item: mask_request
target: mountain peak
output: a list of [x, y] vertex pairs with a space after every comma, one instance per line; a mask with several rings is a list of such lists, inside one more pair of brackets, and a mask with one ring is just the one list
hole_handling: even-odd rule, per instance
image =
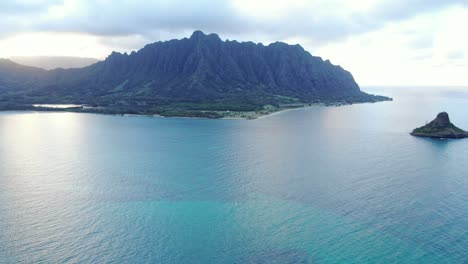
[[217, 40], [221, 41], [220, 37], [216, 34], [212, 33], [207, 35], [208, 34], [206, 34], [200, 30], [197, 30], [193, 32], [190, 38], [190, 39], [194, 40], [209, 39]]
[[115, 60], [120, 59], [126, 57], [128, 57], [128, 54], [124, 53], [116, 52], [117, 51], [112, 51], [112, 53], [105, 59], [108, 60]]
[[190, 38], [193, 39], [197, 39], [203, 37], [204, 37], [207, 35], [205, 34], [200, 30], [197, 30], [193, 32]]
[[450, 119], [448, 113], [444, 112], [440, 112], [442, 113], [439, 113], [434, 121], [434, 124], [439, 127], [445, 127], [451, 124]]

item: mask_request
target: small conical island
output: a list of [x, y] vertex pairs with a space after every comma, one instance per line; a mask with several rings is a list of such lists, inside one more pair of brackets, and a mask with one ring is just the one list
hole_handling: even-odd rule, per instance
[[450, 122], [449, 116], [447, 112], [442, 112], [437, 115], [436, 119], [435, 119], [426, 125], [422, 127], [413, 130], [410, 134], [414, 136], [420, 137], [439, 138], [455, 139], [462, 138], [468, 138], [468, 132], [465, 131], [457, 127]]

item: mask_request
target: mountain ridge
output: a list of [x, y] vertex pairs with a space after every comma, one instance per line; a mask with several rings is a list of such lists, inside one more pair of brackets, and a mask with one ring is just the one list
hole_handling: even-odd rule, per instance
[[51, 70], [61, 68], [65, 69], [76, 68], [82, 68], [93, 64], [99, 62], [99, 60], [92, 58], [84, 57], [62, 56], [15, 56], [8, 58], [14, 62], [25, 66], [29, 66], [43, 69], [47, 70]]
[[[267, 105], [278, 109], [288, 106], [320, 103], [331, 104], [370, 102], [389, 100], [389, 98], [371, 95], [362, 92], [349, 71], [334, 65], [328, 60], [313, 56], [299, 45], [291, 45], [281, 42], [277, 42], [266, 45], [250, 42], [224, 41], [216, 34], [205, 34], [200, 31], [195, 31], [190, 38], [176, 39], [148, 44], [141, 49], [130, 53], [113, 52], [104, 60], [83, 68], [75, 69], [58, 69], [47, 71], [32, 77], [34, 85], [25, 82], [20, 103], [72, 103], [96, 105], [125, 113], [130, 112], [169, 115], [190, 115], [195, 111], [263, 111]], [[0, 96], [0, 102], [6, 100]]]

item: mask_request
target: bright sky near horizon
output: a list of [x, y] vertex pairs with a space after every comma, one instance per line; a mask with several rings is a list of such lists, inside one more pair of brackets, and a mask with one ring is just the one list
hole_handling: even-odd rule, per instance
[[199, 29], [207, 33], [218, 33], [221, 38], [268, 43], [276, 41], [283, 41], [292, 44], [298, 43], [314, 55], [330, 60], [352, 72], [360, 85], [468, 85], [468, 36], [465, 29], [468, 24], [468, 0], [250, 0], [201, 0], [195, 1], [175, 0], [17, 0], [0, 2], [0, 57], [25, 56], [71, 56], [104, 58], [113, 51], [126, 52], [139, 49], [149, 43], [190, 36], [192, 31]]

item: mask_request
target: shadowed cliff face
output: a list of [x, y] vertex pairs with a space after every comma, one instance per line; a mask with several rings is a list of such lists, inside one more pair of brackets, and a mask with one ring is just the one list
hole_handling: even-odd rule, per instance
[[435, 128], [445, 128], [451, 125], [451, 124], [448, 113], [444, 112], [438, 114], [435, 120], [433, 120], [431, 125]]
[[[268, 46], [251, 43], [240, 43], [233, 41], [223, 42], [216, 34], [206, 35], [200, 32], [195, 32], [191, 38], [187, 39], [151, 44], [138, 52], [128, 55], [114, 53], [101, 65], [110, 76], [119, 72], [119, 81], [130, 79], [128, 85], [132, 87], [145, 86], [153, 88], [148, 91], [150, 94], [157, 91], [158, 95], [183, 98], [189, 100], [199, 93], [206, 97], [221, 98], [226, 92], [243, 94], [252, 92], [260, 94], [267, 93], [289, 96], [300, 96], [309, 99], [316, 97], [336, 96], [341, 97], [362, 95], [358, 86], [349, 72], [323, 61], [317, 57], [313, 57], [299, 46], [292, 46], [282, 43], [275, 43]], [[193, 91], [184, 98], [184, 93]]]
[[91, 101], [98, 104], [134, 104], [155, 105], [177, 103], [233, 103], [261, 107], [268, 104], [290, 103], [337, 102], [369, 102], [385, 100], [389, 98], [373, 96], [362, 92], [350, 73], [341, 68], [310, 54], [298, 45], [289, 45], [278, 42], [266, 46], [250, 42], [240, 43], [236, 41], [222, 41], [217, 34], [206, 35], [200, 31], [196, 31], [190, 38], [153, 43], [136, 52], [130, 54], [112, 53], [106, 60], [81, 69], [59, 69], [41, 73], [26, 84], [25, 101], [37, 98], [47, 98], [47, 102], [58, 102], [62, 103], [72, 100], [76, 102], [87, 103]]

